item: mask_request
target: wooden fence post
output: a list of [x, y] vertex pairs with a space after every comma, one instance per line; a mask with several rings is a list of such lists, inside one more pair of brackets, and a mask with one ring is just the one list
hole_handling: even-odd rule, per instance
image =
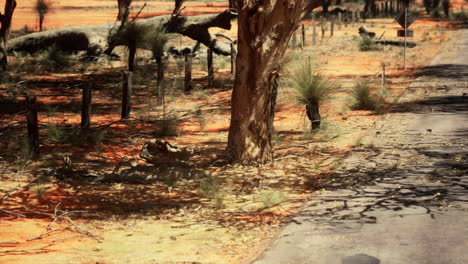
[[340, 12], [338, 12], [338, 30], [341, 30], [342, 24], [342, 13]]
[[190, 52], [189, 54], [185, 54], [185, 70], [184, 89], [184, 93], [190, 93], [193, 87], [192, 86], [192, 55]]
[[335, 16], [333, 16], [331, 17], [330, 26], [330, 37], [333, 37], [334, 33], [334, 26], [335, 20]]
[[91, 82], [87, 84], [85, 84], [82, 88], [82, 102], [81, 123], [81, 129], [85, 131], [90, 129], [90, 121], [92, 102], [92, 95], [93, 83]]
[[301, 24], [301, 45], [303, 49], [306, 45], [305, 34], [305, 28], [304, 24]]
[[129, 117], [130, 115], [131, 109], [131, 105], [132, 85], [132, 72], [130, 71], [125, 71], [123, 74], [122, 96], [122, 103], [121, 118], [124, 119]]
[[296, 29], [293, 33], [291, 43], [292, 49], [295, 49], [296, 47], [297, 38], [296, 33]]
[[321, 38], [323, 41], [325, 34], [325, 27], [324, 20], [325, 19], [321, 18], [321, 33], [322, 33]]
[[313, 27], [313, 31], [312, 40], [314, 47], [316, 44], [316, 36], [317, 38], [316, 34], [317, 36], [316, 28], [316, 24], [315, 15], [313, 15], [312, 23]]
[[157, 61], [157, 104], [158, 106], [163, 105], [164, 101], [165, 92], [164, 81], [164, 63], [163, 58], [159, 58]]
[[36, 96], [28, 96], [30, 95], [26, 96], [26, 109], [27, 111], [26, 116], [27, 120], [28, 140], [30, 154], [38, 154], [39, 152], [39, 139], [38, 116], [38, 112], [36, 100]]
[[385, 63], [381, 63], [382, 69], [382, 74], [381, 85], [383, 91], [385, 88], [386, 77], [385, 68]]
[[208, 76], [208, 86], [209, 88], [213, 87], [214, 70], [213, 67], [213, 52], [209, 47], [207, 50], [207, 58]]

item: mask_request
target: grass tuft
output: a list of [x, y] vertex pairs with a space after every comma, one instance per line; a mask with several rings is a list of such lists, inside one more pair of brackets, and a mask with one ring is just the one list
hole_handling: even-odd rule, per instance
[[41, 57], [42, 57], [42, 63], [49, 67], [49, 69], [53, 71], [58, 70], [60, 70], [68, 67], [72, 64], [71, 63], [70, 57], [57, 46], [53, 45], [44, 52]]
[[353, 104], [351, 108], [355, 110], [377, 110], [378, 106], [378, 100], [372, 95], [370, 90], [369, 83], [365, 81], [360, 81], [355, 84], [355, 85], [351, 92], [351, 95], [353, 100]]
[[369, 36], [365, 35], [363, 35], [359, 38], [358, 39], [358, 47], [360, 51], [378, 51], [383, 49], [378, 45], [376, 44], [374, 40], [372, 40]]
[[263, 203], [263, 204], [265, 208], [269, 208], [280, 204], [288, 200], [287, 196], [285, 193], [275, 190], [273, 191], [266, 191], [259, 194], [258, 200]]
[[296, 94], [296, 98], [300, 104], [307, 105], [311, 103], [319, 104], [326, 100], [330, 99], [334, 93], [338, 92], [338, 88], [336, 84], [323, 76], [320, 73], [314, 72], [311, 64], [308, 60], [307, 62], [301, 62], [291, 74], [290, 79], [291, 87], [295, 90]]

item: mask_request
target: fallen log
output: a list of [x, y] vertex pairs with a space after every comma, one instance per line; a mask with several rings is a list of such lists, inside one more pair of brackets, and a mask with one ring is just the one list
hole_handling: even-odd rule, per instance
[[[404, 40], [400, 40], [396, 39], [397, 40], [389, 39], [376, 39], [378, 40], [373, 40], [376, 44], [385, 45], [390, 45], [399, 46], [403, 47], [405, 44], [404, 45]], [[413, 48], [417, 46], [417, 43], [414, 41], [406, 40], [406, 45], [408, 48]]]
[[193, 152], [192, 150], [175, 146], [166, 141], [164, 141], [153, 139], [144, 144], [140, 153], [140, 157], [150, 163], [155, 164], [186, 162], [192, 156]]
[[374, 38], [376, 34], [376, 33], [371, 31], [364, 26], [361, 26], [359, 29], [359, 33], [361, 36], [366, 35], [371, 38]]
[[[367, 36], [371, 38], [374, 43], [382, 45], [404, 46], [405, 44], [404, 40], [395, 39], [375, 39], [376, 33], [371, 31], [367, 28], [363, 26], [362, 25], [359, 29], [359, 35], [363, 36]], [[417, 45], [415, 41], [406, 40], [406, 44], [408, 48], [413, 48]]]
[[[13, 39], [8, 41], [8, 52], [17, 52], [19, 51], [32, 53], [49, 48], [50, 46], [55, 45], [63, 50], [70, 51], [87, 51], [89, 54], [96, 55], [102, 54], [108, 47], [108, 41], [112, 35], [116, 34], [121, 22], [119, 22], [95, 26], [72, 27], [33, 33]], [[217, 39], [216, 35], [209, 33], [209, 28], [216, 27], [228, 30], [231, 29], [231, 20], [237, 17], [237, 11], [234, 9], [228, 9], [220, 13], [207, 15], [183, 16], [164, 15], [137, 21], [136, 23], [146, 25], [157, 27], [161, 26], [165, 28], [167, 33], [178, 33], [184, 35], [204, 44], [218, 54], [229, 56], [231, 51], [230, 44]], [[113, 43], [117, 45], [123, 45], [123, 43]]]

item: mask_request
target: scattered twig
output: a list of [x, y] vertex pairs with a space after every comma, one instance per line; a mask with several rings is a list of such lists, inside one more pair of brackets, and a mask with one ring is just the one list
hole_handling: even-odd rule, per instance
[[31, 241], [44, 238], [46, 236], [47, 236], [52, 233], [66, 230], [70, 230], [70, 228], [69, 227], [65, 227], [67, 228], [54, 229], [43, 233], [35, 237], [30, 238], [25, 241]]
[[65, 238], [54, 242], [38, 248], [32, 249], [11, 250], [8, 250], [0, 251], [0, 254], [13, 253], [25, 253], [40, 252], [50, 247], [54, 246], [67, 240], [73, 239], [77, 237], [80, 237], [80, 235], [76, 235], [76, 236]]
[[0, 209], [0, 211], [4, 212], [4, 213], [13, 215], [17, 217], [24, 217], [22, 218], [26, 217], [25, 215], [9, 211], [4, 209]]
[[132, 19], [131, 22], [134, 22], [139, 16], [144, 8], [146, 7], [147, 3], [145, 2], [144, 4], [137, 13]]
[[[61, 229], [52, 229], [52, 225], [57, 222], [57, 220], [63, 219], [68, 221], [74, 228], [75, 229], [72, 229], [70, 227], [64, 228], [70, 231], [79, 233], [93, 238], [99, 242], [100, 242], [104, 239], [103, 238], [90, 232], [90, 231], [86, 230], [75, 223], [69, 216], [72, 212], [62, 210], [58, 210], [61, 204], [61, 202], [59, 202], [55, 207], [53, 216], [54, 218], [52, 222], [48, 224], [48, 226], [49, 232], [53, 232]], [[41, 236], [45, 236], [47, 232], [42, 235]]]
[[15, 245], [20, 243], [21, 242], [12, 241], [9, 241], [5, 242], [0, 242], [0, 246], [3, 245]]

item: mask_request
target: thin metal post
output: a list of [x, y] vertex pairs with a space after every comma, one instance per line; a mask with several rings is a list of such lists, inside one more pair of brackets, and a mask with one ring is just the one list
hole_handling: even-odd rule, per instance
[[406, 70], [407, 69], [406, 64], [406, 56], [407, 40], [406, 38], [407, 34], [407, 9], [405, 6], [404, 13], [404, 26], [405, 24], [404, 31], [404, 55], [403, 53], [404, 61], [404, 70]]
[[381, 63], [382, 68], [382, 72], [381, 87], [383, 91], [385, 88], [385, 80], [386, 78], [385, 73], [386, 75], [385, 70], [385, 63]]

